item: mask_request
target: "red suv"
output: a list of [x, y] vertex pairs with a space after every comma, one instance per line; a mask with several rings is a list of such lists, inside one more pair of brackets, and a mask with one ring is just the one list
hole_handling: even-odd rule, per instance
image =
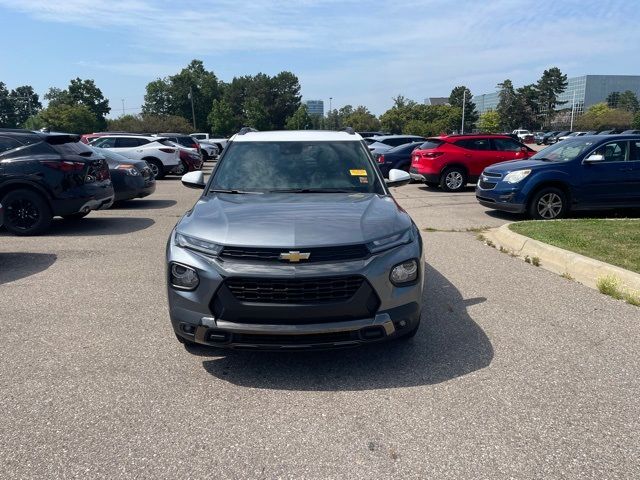
[[423, 182], [432, 187], [440, 186], [444, 190], [453, 192], [460, 191], [469, 183], [475, 183], [485, 167], [499, 162], [525, 159], [535, 154], [534, 150], [506, 135], [497, 135], [477, 134], [475, 135], [452, 135], [430, 138], [412, 153], [410, 172], [412, 179]]

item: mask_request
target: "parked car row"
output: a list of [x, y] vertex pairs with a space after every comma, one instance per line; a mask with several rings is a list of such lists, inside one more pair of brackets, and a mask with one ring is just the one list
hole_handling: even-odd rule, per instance
[[580, 136], [591, 135], [631, 134], [640, 134], [640, 130], [631, 129], [627, 130], [615, 129], [608, 129], [599, 131], [595, 130], [587, 131], [562, 131], [540, 132], [536, 132], [534, 136], [536, 144], [541, 145], [551, 145], [566, 139]]
[[36, 235], [45, 232], [56, 215], [69, 220], [81, 219], [93, 210], [106, 209], [112, 206], [114, 202], [147, 196], [155, 191], [155, 180], [148, 162], [124, 157], [108, 150], [89, 146], [81, 142], [79, 136], [62, 133], [47, 133], [16, 129], [0, 129], [0, 199], [4, 228], [16, 235]]

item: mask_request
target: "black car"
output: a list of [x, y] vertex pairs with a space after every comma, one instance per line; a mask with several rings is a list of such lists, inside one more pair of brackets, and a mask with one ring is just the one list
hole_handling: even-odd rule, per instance
[[571, 133], [571, 131], [559, 131], [553, 135], [548, 138], [546, 144], [554, 144], [558, 142], [560, 138]]
[[153, 193], [156, 188], [156, 182], [152, 172], [148, 164], [144, 161], [130, 159], [110, 150], [91, 147], [97, 155], [105, 157], [108, 164], [115, 195], [115, 202], [119, 202], [136, 198], [143, 198]]
[[374, 154], [375, 157], [382, 174], [385, 178], [388, 176], [389, 170], [394, 169], [404, 170], [408, 172], [411, 164], [411, 155], [412, 151], [420, 146], [425, 142], [420, 141], [401, 145], [393, 148], [380, 154]]
[[103, 156], [97, 155], [86, 145], [80, 142], [80, 136], [61, 133], [45, 133], [14, 129], [0, 129], [0, 202], [4, 210], [4, 226], [9, 232], [19, 235], [33, 235], [40, 234], [47, 230], [54, 216], [72, 219], [82, 218], [92, 210], [108, 208], [114, 202], [114, 193], [107, 162]]
[[607, 129], [609, 130], [604, 130], [597, 133], [597, 135], [604, 135], [619, 134], [623, 132], [623, 130], [621, 129]]
[[542, 144], [547, 145], [549, 144], [549, 139], [554, 136], [561, 132], [559, 131], [552, 131], [545, 133], [542, 137]]

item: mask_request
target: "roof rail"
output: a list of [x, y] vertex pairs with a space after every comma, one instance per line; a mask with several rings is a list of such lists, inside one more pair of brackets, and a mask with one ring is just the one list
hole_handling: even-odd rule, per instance
[[0, 132], [15, 133], [32, 133], [33, 135], [34, 131], [33, 130], [14, 128], [0, 128]]
[[253, 132], [257, 132], [258, 130], [251, 127], [245, 127], [247, 126], [243, 127], [239, 130], [238, 135], [245, 135], [246, 133]]
[[345, 127], [341, 130], [351, 135], [355, 135], [355, 133], [356, 133], [352, 127]]

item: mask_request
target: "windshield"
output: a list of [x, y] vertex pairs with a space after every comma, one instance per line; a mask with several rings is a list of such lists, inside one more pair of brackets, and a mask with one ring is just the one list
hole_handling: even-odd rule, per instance
[[559, 162], [567, 162], [574, 159], [586, 151], [591, 149], [596, 142], [595, 140], [584, 139], [580, 137], [574, 137], [545, 148], [530, 158], [532, 159]]
[[368, 155], [361, 142], [350, 141], [342, 142], [301, 142], [235, 142], [230, 145], [219, 165], [216, 167], [210, 190], [265, 193], [282, 191], [321, 192], [385, 193]]

